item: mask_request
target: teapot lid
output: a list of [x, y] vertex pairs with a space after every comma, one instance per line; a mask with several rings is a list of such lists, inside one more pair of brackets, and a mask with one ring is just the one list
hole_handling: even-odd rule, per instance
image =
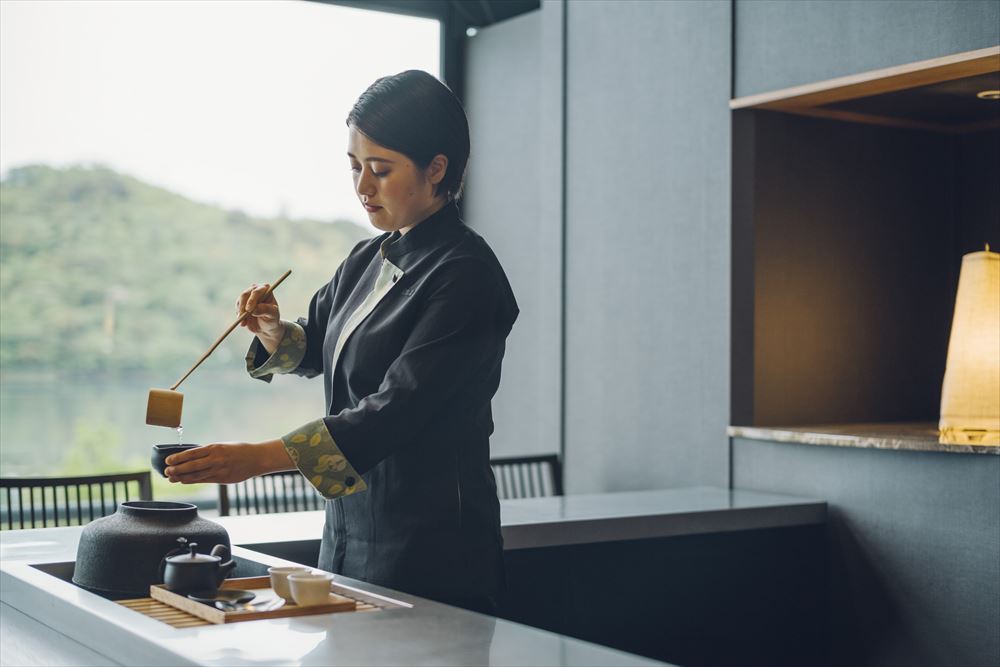
[[182, 537], [177, 540], [182, 547], [186, 544], [190, 552], [166, 557], [166, 561], [172, 564], [182, 565], [187, 564], [216, 563], [221, 562], [221, 558], [213, 555], [197, 553], [196, 549], [198, 545], [194, 542], [188, 543], [186, 539]]

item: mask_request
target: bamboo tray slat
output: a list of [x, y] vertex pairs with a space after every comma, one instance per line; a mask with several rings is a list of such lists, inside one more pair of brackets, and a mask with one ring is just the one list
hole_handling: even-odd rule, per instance
[[176, 628], [183, 628], [213, 625], [208, 621], [151, 598], [138, 598], [140, 599], [120, 600], [116, 602], [121, 605], [161, 622]]

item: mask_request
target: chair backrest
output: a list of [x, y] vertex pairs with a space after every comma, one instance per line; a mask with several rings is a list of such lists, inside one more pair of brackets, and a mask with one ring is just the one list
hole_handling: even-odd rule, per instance
[[286, 471], [263, 475], [235, 484], [219, 485], [219, 511], [221, 516], [316, 510], [323, 509], [326, 501], [298, 471]]
[[549, 455], [493, 458], [489, 461], [496, 479], [498, 495], [501, 500], [508, 499], [553, 496], [563, 496], [562, 466], [557, 454]]
[[149, 470], [141, 472], [74, 477], [33, 478], [0, 478], [0, 530], [81, 525], [116, 512], [119, 502], [131, 500], [153, 500], [151, 477]]

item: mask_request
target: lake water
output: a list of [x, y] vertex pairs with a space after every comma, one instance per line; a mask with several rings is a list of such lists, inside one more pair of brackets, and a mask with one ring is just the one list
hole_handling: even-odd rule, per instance
[[[148, 469], [151, 445], [177, 441], [176, 429], [145, 425], [146, 401], [150, 387], [169, 387], [176, 378], [60, 379], [52, 377], [16, 377], [0, 375], [0, 476], [48, 476], [94, 474]], [[226, 441], [256, 442], [276, 438], [325, 414], [322, 378], [306, 379], [293, 376], [276, 376], [270, 385], [238, 372], [222, 374], [214, 373], [193, 374], [179, 389], [184, 393], [183, 420], [185, 442], [201, 444]], [[156, 496], [184, 494], [198, 489], [160, 482], [154, 490]]]

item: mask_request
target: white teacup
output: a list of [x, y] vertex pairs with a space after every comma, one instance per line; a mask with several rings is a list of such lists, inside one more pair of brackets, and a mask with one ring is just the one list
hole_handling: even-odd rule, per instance
[[287, 577], [292, 596], [296, 604], [303, 606], [322, 604], [328, 602], [330, 591], [330, 583], [333, 578], [332, 574], [321, 572], [308, 573], [300, 572], [289, 574]]
[[277, 595], [289, 602], [294, 602], [287, 578], [289, 574], [298, 573], [310, 573], [311, 569], [307, 567], [297, 566], [288, 566], [286, 567], [269, 567], [268, 572], [270, 576], [271, 586]]

